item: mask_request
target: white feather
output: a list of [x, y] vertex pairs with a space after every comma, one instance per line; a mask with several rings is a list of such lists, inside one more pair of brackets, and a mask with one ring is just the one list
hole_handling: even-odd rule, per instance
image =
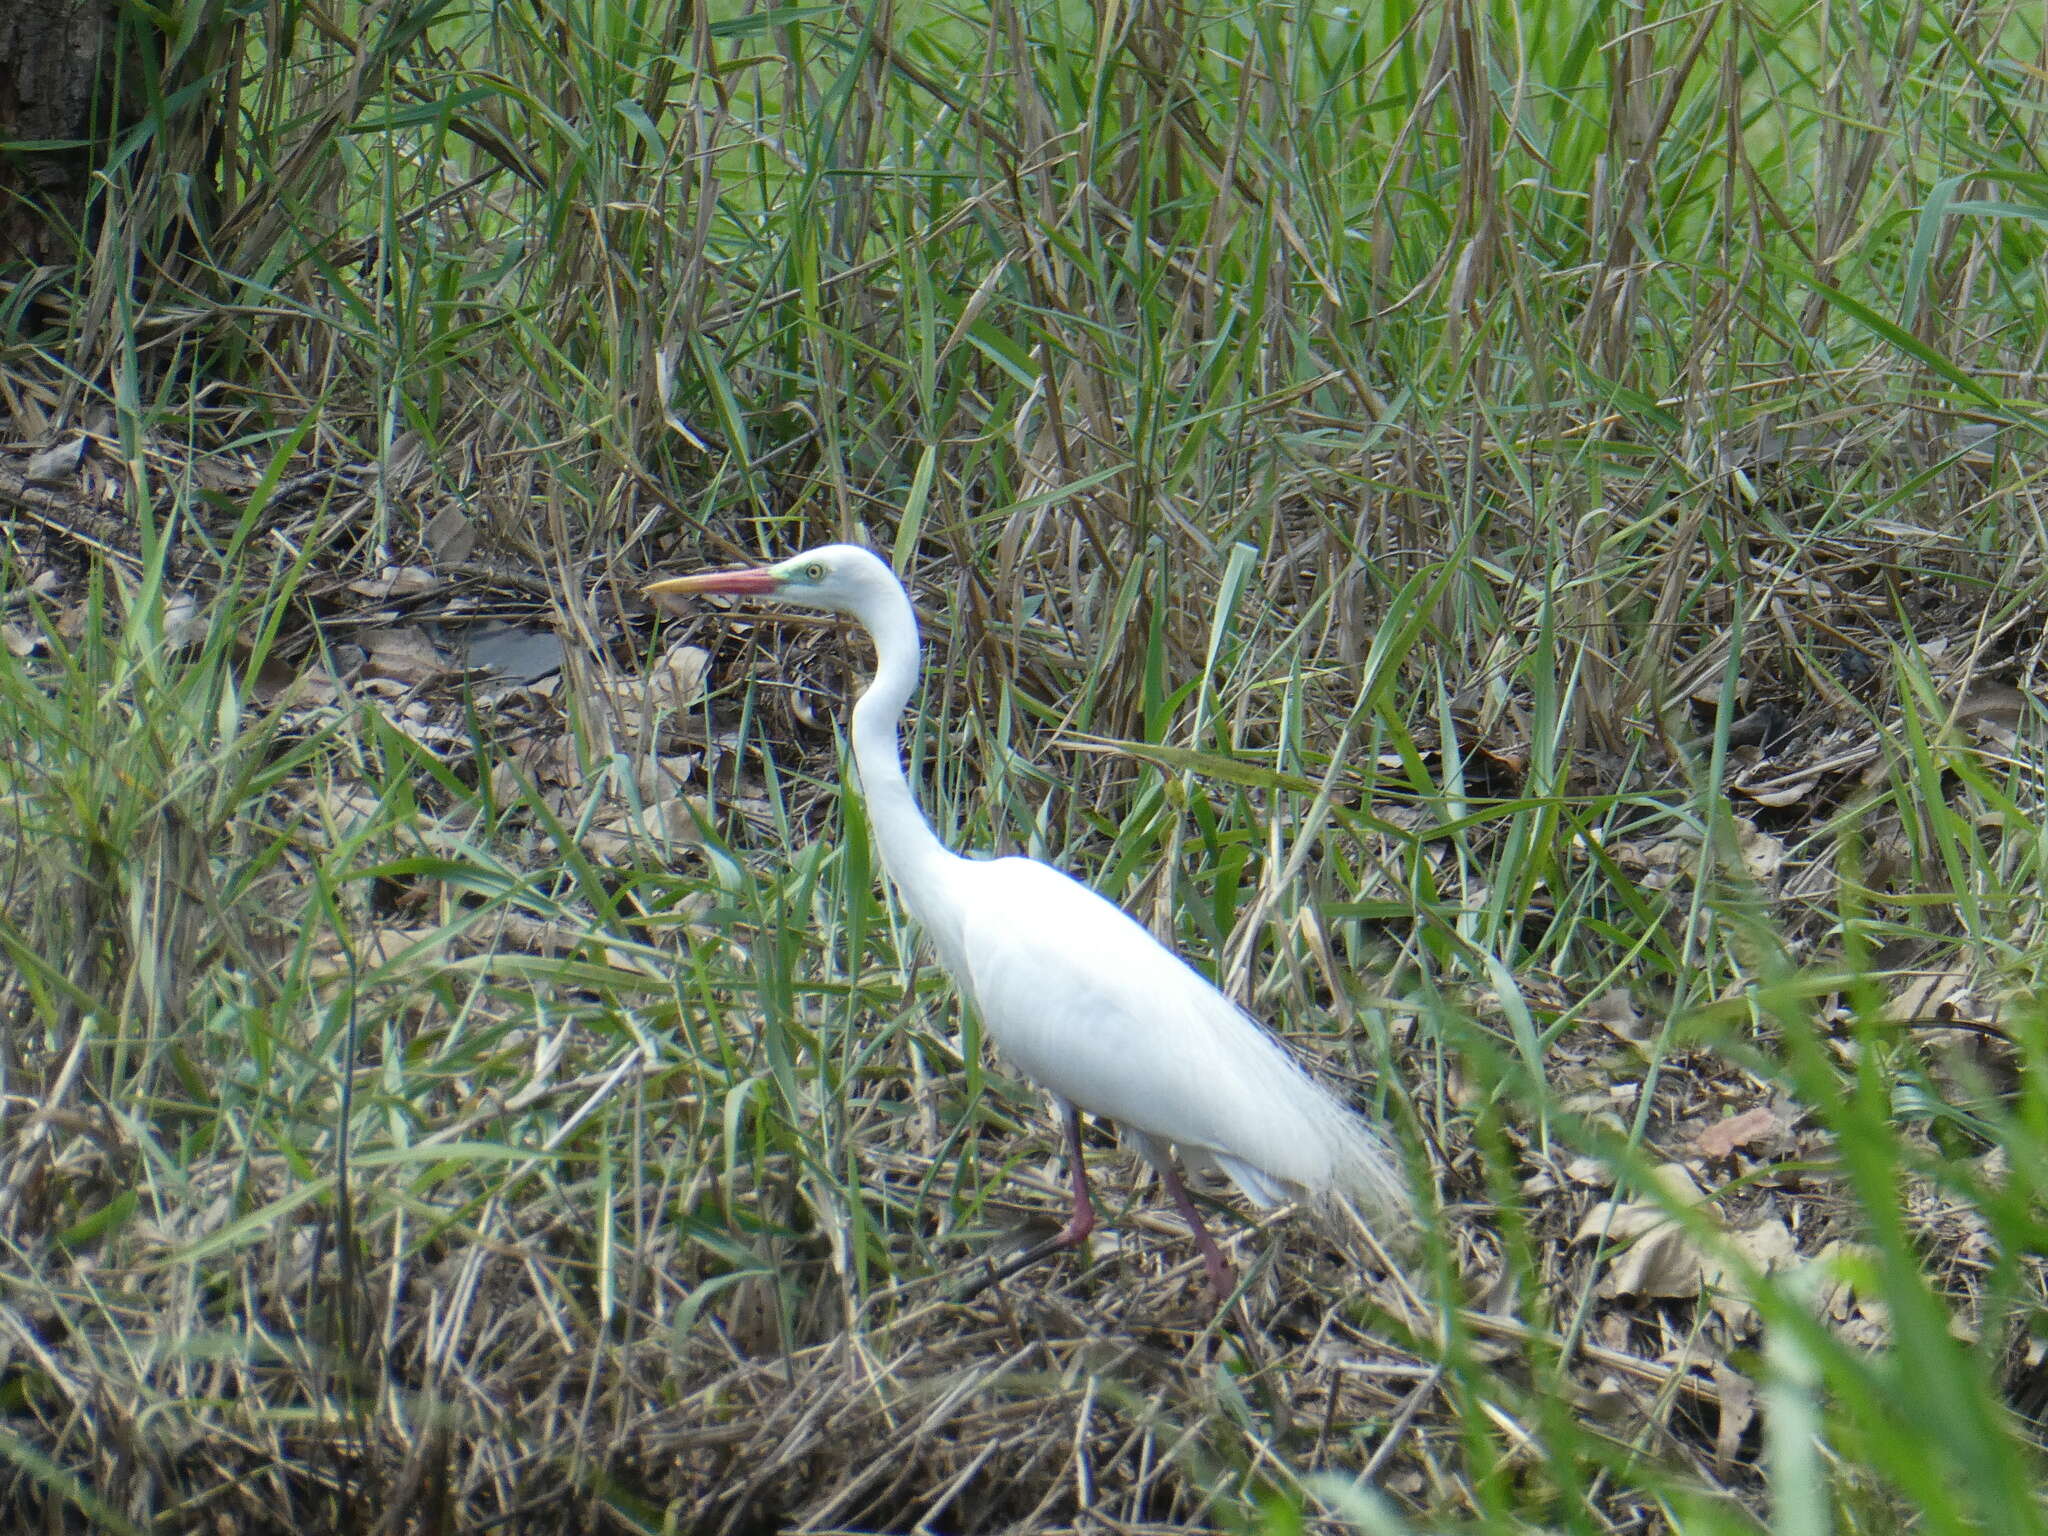
[[1400, 1211], [1406, 1198], [1387, 1149], [1372, 1127], [1311, 1078], [1278, 1040], [1118, 907], [1062, 873], [1028, 859], [964, 861], [952, 874], [964, 918], [957, 955], [946, 958], [1005, 1059], [1059, 1098], [1159, 1143], [1172, 1144], [1192, 1163], [1218, 1165], [1250, 1200], [1265, 1207], [1283, 1199], [1348, 1194], [1383, 1216]]

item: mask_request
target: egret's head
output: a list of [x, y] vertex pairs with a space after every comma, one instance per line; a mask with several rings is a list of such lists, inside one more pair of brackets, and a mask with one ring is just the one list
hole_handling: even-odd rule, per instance
[[863, 617], [877, 611], [875, 605], [901, 589], [887, 565], [869, 550], [851, 544], [824, 545], [772, 566], [704, 573], [652, 582], [642, 590], [649, 595], [710, 594], [759, 597]]

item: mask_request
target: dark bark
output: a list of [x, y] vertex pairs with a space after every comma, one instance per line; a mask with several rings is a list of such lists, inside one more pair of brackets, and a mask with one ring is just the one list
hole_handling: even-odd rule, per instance
[[99, 99], [112, 72], [107, 66], [118, 32], [112, 0], [17, 0], [0, 7], [0, 146], [0, 274], [27, 264], [68, 261], [71, 242], [83, 219], [93, 166], [101, 159], [95, 139], [112, 121]]

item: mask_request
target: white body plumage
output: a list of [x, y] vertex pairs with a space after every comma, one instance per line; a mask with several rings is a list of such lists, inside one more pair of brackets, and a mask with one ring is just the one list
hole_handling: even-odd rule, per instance
[[1291, 1198], [1347, 1193], [1383, 1215], [1399, 1208], [1406, 1197], [1378, 1133], [1310, 1077], [1276, 1038], [1134, 920], [1096, 892], [1044, 864], [1019, 857], [962, 862], [949, 876], [961, 917], [957, 951], [934, 936], [947, 967], [980, 1015], [991, 1038], [1014, 1067], [1061, 1099], [1134, 1133], [1148, 1160], [1158, 1164], [1168, 1143], [1192, 1163], [1218, 1165], [1247, 1197], [1263, 1207]]

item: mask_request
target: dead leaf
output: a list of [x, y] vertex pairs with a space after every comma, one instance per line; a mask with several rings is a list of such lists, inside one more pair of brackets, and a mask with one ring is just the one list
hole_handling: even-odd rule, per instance
[[1782, 808], [1793, 805], [1809, 797], [1819, 782], [1818, 774], [1786, 781], [1780, 787], [1775, 789], [1750, 788], [1744, 785], [1734, 786], [1756, 804], [1768, 808]]
[[651, 755], [642, 759], [635, 771], [636, 786], [643, 803], [651, 803], [673, 797], [692, 779], [701, 763], [703, 755], [696, 753]]
[[267, 707], [318, 707], [334, 703], [340, 696], [341, 684], [324, 666], [314, 662], [301, 673], [289, 662], [273, 654], [266, 657], [249, 682], [250, 694], [256, 702]]
[[91, 440], [82, 435], [69, 441], [58, 444], [37, 453], [30, 458], [23, 472], [26, 480], [35, 485], [59, 485], [73, 478], [79, 470]]
[[1608, 1164], [1598, 1159], [1582, 1156], [1571, 1159], [1564, 1168], [1565, 1177], [1574, 1183], [1593, 1188], [1611, 1188], [1615, 1182], [1613, 1174]]
[[1715, 1459], [1717, 1472], [1725, 1478], [1737, 1463], [1742, 1439], [1756, 1416], [1756, 1389], [1749, 1379], [1719, 1360], [1712, 1365], [1712, 1375], [1719, 1407], [1719, 1419], [1716, 1430]]
[[[1768, 1275], [1791, 1266], [1798, 1259], [1797, 1241], [1784, 1221], [1774, 1217], [1728, 1234], [1728, 1247], [1760, 1275]], [[1705, 1280], [1713, 1296], [1712, 1305], [1735, 1334], [1747, 1334], [1757, 1325], [1758, 1315], [1741, 1271], [1714, 1252], [1704, 1255]]]
[[170, 651], [180, 650], [197, 638], [195, 632], [199, 617], [198, 600], [192, 592], [184, 590], [170, 592], [164, 599], [162, 617], [162, 630], [165, 647]]
[[381, 800], [367, 785], [359, 783], [337, 784], [310, 791], [302, 798], [305, 805], [330, 832], [336, 841], [343, 841], [356, 836], [373, 823], [379, 813]]
[[1689, 1233], [1665, 1216], [1659, 1206], [1624, 1207], [1619, 1215], [1630, 1219], [1617, 1222], [1617, 1229], [1655, 1215], [1655, 1220], [1613, 1262], [1599, 1288], [1600, 1294], [1615, 1297], [1687, 1297], [1699, 1295], [1705, 1276], [1703, 1256]]
[[1639, 866], [1642, 871], [1641, 886], [1651, 890], [1669, 889], [1682, 878], [1691, 878], [1696, 856], [1696, 845], [1688, 841], [1665, 839], [1651, 845], [1639, 854]]
[[694, 707], [702, 701], [712, 656], [705, 648], [690, 643], [680, 643], [671, 647], [660, 660], [649, 682], [656, 707], [678, 712]]
[[531, 683], [560, 671], [565, 655], [559, 635], [551, 628], [535, 628], [494, 622], [464, 627], [455, 638], [467, 667], [491, 672], [515, 685]]
[[1838, 1239], [1827, 1242], [1811, 1261], [1824, 1275], [1817, 1297], [1817, 1309], [1823, 1317], [1838, 1324], [1857, 1322], [1876, 1323], [1888, 1331], [1889, 1313], [1886, 1304], [1860, 1288], [1868, 1281], [1868, 1291], [1876, 1290], [1876, 1250], [1867, 1245], [1846, 1243]]
[[378, 600], [424, 593], [438, 585], [439, 579], [432, 571], [419, 567], [392, 567], [385, 567], [378, 576], [348, 582], [348, 590], [358, 595]]
[[1584, 1016], [1625, 1042], [1634, 1045], [1646, 1044], [1656, 1031], [1648, 1025], [1625, 989], [1616, 987], [1585, 1005]]
[[427, 546], [440, 562], [457, 563], [467, 560], [474, 551], [478, 540], [477, 531], [466, 514], [452, 504], [443, 508], [428, 522], [424, 535]]
[[1776, 1112], [1769, 1105], [1761, 1105], [1711, 1124], [1694, 1138], [1694, 1145], [1701, 1155], [1711, 1159], [1725, 1159], [1741, 1148], [1784, 1129]]
[[308, 959], [307, 975], [316, 985], [341, 980], [361, 979], [366, 974], [403, 959], [407, 972], [426, 973], [438, 967], [445, 945], [445, 932], [437, 926], [378, 928], [356, 936], [346, 948], [329, 935]]
[[355, 637], [368, 654], [365, 670], [367, 676], [383, 678], [416, 687], [448, 671], [436, 649], [421, 630], [415, 627], [361, 630]]
[[1760, 882], [1773, 881], [1786, 860], [1786, 848], [1781, 840], [1760, 830], [1748, 818], [1737, 817], [1736, 822], [1736, 839], [1738, 854], [1747, 873]]
[[600, 819], [580, 838], [580, 846], [594, 859], [603, 863], [626, 862], [647, 849], [659, 853], [679, 845], [702, 844], [704, 819], [709, 815], [708, 805], [699, 797], [675, 795], [644, 805], [637, 813], [623, 806]]
[[[1703, 1256], [1691, 1237], [1668, 1213], [1664, 1204], [1650, 1200], [1601, 1202], [1588, 1209], [1573, 1240], [1603, 1239], [1610, 1243], [1631, 1243], [1611, 1264], [1598, 1289], [1603, 1296], [1697, 1296], [1706, 1278]], [[1652, 1175], [1679, 1204], [1698, 1205], [1706, 1198], [1687, 1169], [1677, 1164], [1665, 1164], [1654, 1170]]]

